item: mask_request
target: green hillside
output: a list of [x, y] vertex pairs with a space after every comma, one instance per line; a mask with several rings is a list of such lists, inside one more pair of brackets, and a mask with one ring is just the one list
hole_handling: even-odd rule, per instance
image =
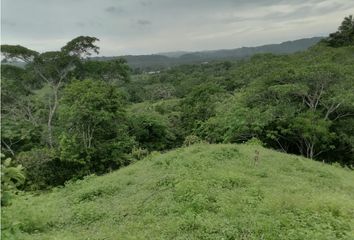
[[[232, 49], [226, 49], [192, 52], [171, 52], [148, 55], [135, 55], [117, 56], [125, 59], [131, 68], [137, 71], [151, 71], [162, 70], [171, 67], [186, 64], [197, 64], [205, 62], [228, 60], [236, 60], [245, 59], [257, 54], [263, 53], [282, 54], [289, 54], [297, 52], [304, 51], [318, 43], [324, 37], [314, 37], [310, 38], [307, 38], [284, 42], [277, 44], [271, 44], [254, 47], [244, 47]], [[93, 57], [92, 60], [109, 61], [118, 57]]]
[[[354, 175], [352, 171], [314, 161], [293, 155], [289, 155], [266, 149], [256, 145], [214, 145], [202, 144], [175, 150], [162, 154], [153, 154], [144, 159], [129, 166], [103, 176], [93, 176], [37, 196], [25, 194], [15, 199], [10, 207], [3, 208], [2, 239], [126, 239], [300, 239], [349, 239], [354, 239]], [[258, 165], [254, 163], [256, 149], [260, 152]]]

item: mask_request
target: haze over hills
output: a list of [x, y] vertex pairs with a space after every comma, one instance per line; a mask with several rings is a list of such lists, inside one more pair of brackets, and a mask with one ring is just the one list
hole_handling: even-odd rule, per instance
[[[148, 55], [133, 55], [119, 56], [126, 59], [131, 68], [146, 71], [160, 70], [165, 68], [182, 64], [191, 64], [222, 60], [237, 60], [249, 57], [255, 54], [263, 53], [284, 54], [288, 54], [305, 50], [319, 42], [323, 37], [314, 37], [312, 38], [306, 38], [292, 41], [288, 41], [278, 44], [272, 44], [255, 47], [245, 47], [233, 49], [227, 49], [193, 52], [188, 52], [182, 51], [170, 52]], [[116, 57], [94, 57], [95, 60], [109, 60]]]
[[165, 52], [157, 53], [157, 55], [168, 56], [166, 57], [176, 58], [181, 57], [183, 55], [188, 54], [194, 52], [192, 51], [173, 51], [169, 52]]
[[[311, 38], [307, 38], [283, 42], [279, 44], [271, 44], [254, 47], [246, 47], [231, 49], [210, 50], [193, 52], [183, 51], [166, 52], [148, 55], [131, 55], [104, 57], [93, 57], [90, 59], [104, 61], [113, 59], [119, 57], [126, 59], [129, 65], [133, 70], [142, 71], [155, 71], [183, 64], [192, 64], [205, 63], [213, 61], [232, 60], [238, 60], [250, 57], [256, 54], [264, 53], [281, 54], [289, 54], [305, 50], [319, 42], [324, 37], [313, 37]], [[11, 62], [10, 64], [20, 67], [24, 67], [26, 63], [20, 62]]]

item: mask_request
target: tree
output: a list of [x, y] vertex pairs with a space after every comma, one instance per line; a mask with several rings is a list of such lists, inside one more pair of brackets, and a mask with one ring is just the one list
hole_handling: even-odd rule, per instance
[[29, 77], [25, 69], [9, 65], [2, 65], [1, 72], [1, 83], [2, 87], [1, 92], [2, 96], [1, 107], [1, 116], [2, 124], [1, 133], [2, 135], [1, 140], [2, 150], [13, 157], [17, 151], [27, 150], [40, 141], [40, 133], [39, 120], [36, 111], [37, 109], [33, 100], [33, 93], [30, 88], [29, 83]]
[[91, 59], [84, 62], [82, 66], [79, 70], [79, 77], [83, 79], [99, 79], [112, 84], [119, 84], [121, 85], [125, 83], [129, 82], [129, 77], [130, 69], [125, 59], [119, 58], [111, 60], [103, 61], [91, 60]]
[[186, 97], [181, 103], [182, 117], [182, 123], [185, 129], [185, 131], [189, 132], [193, 130], [197, 127], [198, 123], [205, 121], [214, 115], [215, 111], [216, 103], [222, 100], [222, 95], [224, 91], [219, 85], [213, 84], [204, 84], [197, 87], [190, 93]]
[[95, 80], [84, 80], [82, 81], [74, 81], [65, 88], [61, 102], [62, 104], [59, 114], [59, 119], [62, 129], [62, 133], [60, 137], [60, 144], [59, 148], [61, 161], [67, 161], [76, 162], [82, 165], [82, 169], [87, 172], [81, 174], [92, 172], [102, 173], [111, 169], [115, 169], [128, 163], [125, 154], [130, 153], [134, 142], [132, 138], [128, 136], [126, 117], [124, 108], [125, 100], [121, 93], [113, 86], [102, 81]]
[[147, 99], [150, 100], [171, 99], [175, 95], [175, 91], [174, 87], [170, 84], [153, 84], [148, 86], [147, 86], [143, 89], [145, 89], [147, 93]]
[[300, 153], [305, 156], [312, 159], [316, 157], [322, 153], [330, 150], [334, 147], [330, 145], [335, 135], [330, 128], [332, 123], [323, 118], [316, 113], [312, 111], [308, 111], [300, 114], [291, 120], [289, 128], [290, 128], [290, 133], [299, 150]]
[[[354, 114], [354, 92], [353, 88], [354, 70], [353, 47], [339, 48], [330, 48], [319, 45], [306, 52], [287, 56], [257, 57], [240, 64], [234, 72], [236, 82], [241, 77], [247, 79], [243, 88], [237, 89], [233, 96], [216, 106], [213, 116], [202, 123], [197, 129], [197, 134], [210, 142], [244, 142], [254, 137], [260, 139], [266, 146], [276, 148], [289, 153], [301, 154], [307, 157], [329, 161], [339, 161], [345, 164], [350, 165], [354, 156], [352, 123]], [[194, 103], [187, 103], [188, 107], [194, 106]], [[192, 113], [196, 112], [190, 108]]]
[[175, 135], [173, 133], [169, 127], [168, 123], [164, 117], [156, 113], [149, 112], [151, 113], [135, 113], [130, 116], [130, 131], [132, 135], [133, 135], [140, 146], [151, 151], [156, 150], [163, 150], [169, 148], [176, 139]]
[[344, 18], [344, 19], [339, 27], [337, 32], [333, 33], [330, 34], [328, 38], [323, 41], [328, 45], [332, 47], [353, 46], [354, 46], [354, 19], [352, 15], [349, 16]]
[[50, 147], [53, 147], [53, 132], [52, 127], [53, 123], [53, 119], [56, 113], [59, 103], [59, 90], [69, 78], [69, 74], [81, 63], [84, 58], [91, 55], [91, 52], [98, 53], [99, 48], [94, 43], [99, 40], [93, 37], [81, 36], [70, 41], [59, 51], [55, 51], [39, 53], [19, 45], [2, 45], [1, 48], [2, 53], [6, 60], [19, 60], [25, 62], [35, 73], [40, 79], [50, 86], [51, 90], [51, 97], [49, 98], [47, 124], [48, 136], [47, 140]]

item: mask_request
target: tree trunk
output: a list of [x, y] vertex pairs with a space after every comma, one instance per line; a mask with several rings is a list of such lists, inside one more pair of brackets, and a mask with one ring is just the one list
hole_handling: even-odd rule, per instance
[[49, 106], [49, 112], [47, 125], [48, 131], [48, 143], [50, 148], [53, 148], [53, 138], [52, 123], [56, 110], [58, 106], [58, 92], [59, 86], [52, 86], [53, 92], [53, 104]]
[[315, 154], [315, 149], [314, 151], [315, 144], [313, 142], [306, 140], [305, 139], [306, 153], [306, 157], [312, 159], [313, 159]]

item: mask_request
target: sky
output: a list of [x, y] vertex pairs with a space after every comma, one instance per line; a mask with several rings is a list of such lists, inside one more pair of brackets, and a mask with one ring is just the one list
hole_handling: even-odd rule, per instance
[[111, 56], [131, 54], [148, 54], [180, 50], [193, 51], [236, 48], [246, 46], [255, 46], [315, 36], [325, 36], [336, 30], [344, 17], [354, 13], [354, 0], [1, 0], [1, 44], [19, 44], [39, 52], [57, 50], [70, 40], [81, 35], [99, 37], [100, 55], [105, 56]]

